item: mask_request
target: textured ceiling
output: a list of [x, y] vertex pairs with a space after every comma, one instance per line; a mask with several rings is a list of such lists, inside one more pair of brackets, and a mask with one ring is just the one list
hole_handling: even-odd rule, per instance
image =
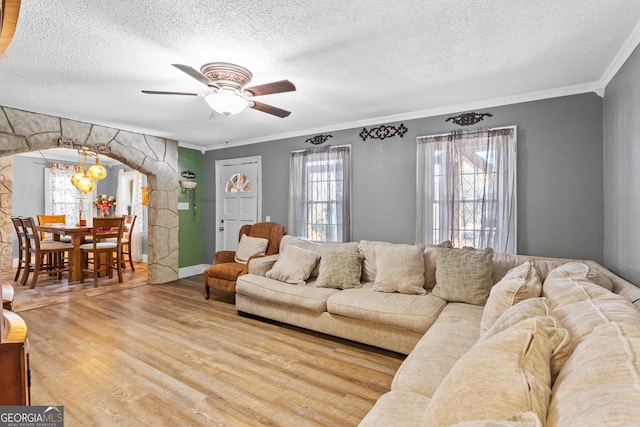
[[[204, 150], [234, 145], [372, 124], [560, 95], [601, 90], [611, 75], [639, 42], [640, 1], [618, 0], [479, 0], [475, 1], [433, 0], [376, 1], [354, 0], [295, 1], [97, 0], [23, 0], [17, 30], [6, 56], [0, 60], [0, 105], [171, 138], [187, 146]], [[142, 89], [169, 91], [202, 92], [207, 88], [169, 64], [180, 63], [199, 69], [202, 64], [217, 61], [241, 64], [254, 74], [250, 86], [288, 78], [298, 87], [296, 92], [263, 96], [258, 100], [293, 112], [284, 120], [252, 109], [224, 119], [210, 119], [211, 111], [202, 98], [141, 94]]]

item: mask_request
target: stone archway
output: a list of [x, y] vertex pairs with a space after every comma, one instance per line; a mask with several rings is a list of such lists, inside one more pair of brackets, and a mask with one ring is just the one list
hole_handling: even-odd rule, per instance
[[[90, 147], [104, 144], [111, 147], [111, 157], [147, 175], [149, 188], [148, 221], [148, 282], [155, 284], [178, 280], [178, 238], [179, 220], [177, 208], [178, 192], [178, 141], [66, 119], [9, 108], [0, 106], [0, 157], [57, 147], [59, 137], [65, 137]], [[10, 250], [13, 228], [10, 218], [12, 214], [11, 200], [12, 178], [11, 162], [3, 161], [0, 165], [1, 180], [0, 184], [0, 243], [3, 254]]]

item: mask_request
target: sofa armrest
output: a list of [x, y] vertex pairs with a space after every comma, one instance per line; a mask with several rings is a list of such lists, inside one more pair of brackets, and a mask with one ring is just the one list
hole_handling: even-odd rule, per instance
[[236, 251], [231, 251], [225, 250], [223, 251], [219, 251], [214, 254], [214, 257], [213, 264], [217, 264], [224, 263], [234, 262], [235, 252]]
[[266, 272], [270, 270], [278, 259], [279, 254], [275, 254], [273, 255], [256, 257], [249, 260], [249, 274], [252, 274], [260, 276], [265, 276]]

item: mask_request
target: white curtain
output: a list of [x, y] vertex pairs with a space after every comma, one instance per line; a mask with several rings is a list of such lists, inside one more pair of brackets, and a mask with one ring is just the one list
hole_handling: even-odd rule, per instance
[[83, 194], [72, 185], [70, 179], [72, 175], [76, 172], [76, 166], [53, 163], [49, 163], [49, 168], [45, 170], [45, 214], [54, 215], [66, 215], [66, 221], [67, 225], [74, 225], [78, 223], [80, 218], [80, 210], [82, 207], [83, 213], [83, 218], [91, 220], [94, 210], [93, 202], [95, 199], [95, 189], [91, 192], [87, 194]]
[[453, 132], [448, 135], [417, 137], [417, 213], [416, 242], [432, 244], [451, 239], [455, 247], [472, 246], [478, 248], [490, 247], [499, 252], [516, 253], [516, 127], [460, 132]]
[[351, 205], [350, 193], [351, 183], [351, 165], [350, 146], [340, 146], [336, 147], [325, 147], [302, 151], [292, 153], [290, 164], [289, 209], [288, 234], [312, 240], [337, 242], [350, 241], [350, 227]]
[[116, 214], [120, 216], [125, 214], [129, 214], [128, 208], [131, 208], [130, 214], [136, 216], [136, 221], [131, 236], [130, 242], [133, 260], [139, 262], [143, 261], [142, 252], [143, 229], [144, 225], [142, 198], [142, 188], [145, 184], [146, 176], [136, 171], [125, 172], [122, 168], [118, 170], [118, 185], [116, 195]]

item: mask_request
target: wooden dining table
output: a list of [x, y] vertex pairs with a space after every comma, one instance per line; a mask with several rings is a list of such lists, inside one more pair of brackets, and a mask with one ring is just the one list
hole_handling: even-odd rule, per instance
[[48, 224], [50, 225], [40, 225], [36, 227], [38, 231], [52, 234], [54, 240], [59, 240], [61, 235], [71, 236], [71, 242], [73, 245], [73, 249], [70, 254], [70, 265], [69, 282], [74, 281], [80, 281], [82, 278], [82, 253], [80, 246], [84, 241], [85, 237], [92, 235], [92, 228], [87, 226], [72, 226]]

